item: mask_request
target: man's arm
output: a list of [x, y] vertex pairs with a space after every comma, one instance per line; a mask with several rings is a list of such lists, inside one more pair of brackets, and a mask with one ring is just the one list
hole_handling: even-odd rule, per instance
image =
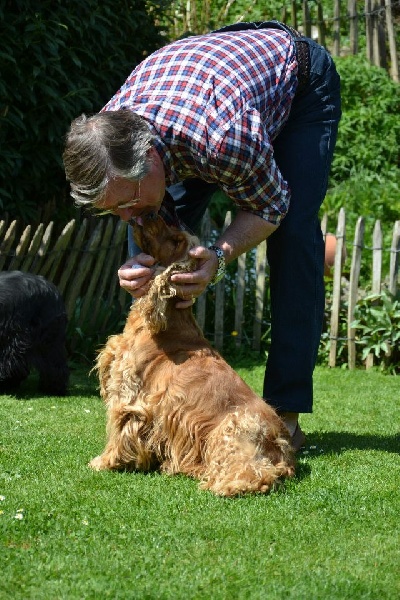
[[[233, 221], [214, 244], [219, 246], [224, 252], [227, 263], [231, 262], [243, 253], [256, 246], [271, 235], [278, 227], [247, 211], [239, 211]], [[175, 284], [181, 284], [182, 298], [198, 297], [205, 289], [216, 273], [218, 266], [218, 261], [215, 252], [200, 246], [191, 250], [190, 255], [199, 260], [199, 268], [193, 272], [173, 275], [171, 279]], [[185, 308], [193, 302], [189, 300], [177, 304], [177, 307]]]

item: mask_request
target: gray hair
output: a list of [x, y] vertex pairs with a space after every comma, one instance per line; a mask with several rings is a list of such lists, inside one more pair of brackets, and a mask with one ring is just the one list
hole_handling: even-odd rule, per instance
[[122, 109], [115, 111], [105, 111], [90, 117], [83, 114], [73, 121], [66, 137], [66, 142], [63, 158], [67, 181], [71, 182], [71, 195], [74, 199], [76, 204], [86, 206], [95, 204], [101, 200], [108, 183], [112, 178], [121, 177], [130, 180], [140, 180], [148, 173], [150, 166], [147, 154], [153, 143], [153, 136], [145, 120], [128, 109]]

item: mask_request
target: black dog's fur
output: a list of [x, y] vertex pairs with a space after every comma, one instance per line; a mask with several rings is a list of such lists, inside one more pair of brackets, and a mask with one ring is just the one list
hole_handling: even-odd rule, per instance
[[62, 297], [56, 286], [43, 277], [18, 271], [0, 272], [0, 393], [15, 391], [21, 382], [27, 378], [32, 367], [38, 370], [40, 391], [46, 394], [63, 395], [67, 393], [69, 370], [67, 365], [66, 336], [67, 315]]

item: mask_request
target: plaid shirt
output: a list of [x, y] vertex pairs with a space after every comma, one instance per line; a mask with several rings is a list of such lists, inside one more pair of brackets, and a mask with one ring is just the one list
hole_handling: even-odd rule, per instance
[[138, 65], [115, 96], [107, 104], [102, 110], [129, 109], [142, 116], [148, 123], [155, 137], [154, 143], [163, 161], [168, 185], [190, 177], [197, 177], [208, 182], [217, 183], [239, 208], [256, 214], [274, 224], [279, 224], [289, 207], [290, 191], [274, 160], [272, 143], [288, 118], [297, 83], [297, 65], [295, 45], [288, 33], [272, 29], [217, 33], [187, 38], [174, 42], [155, 52]]

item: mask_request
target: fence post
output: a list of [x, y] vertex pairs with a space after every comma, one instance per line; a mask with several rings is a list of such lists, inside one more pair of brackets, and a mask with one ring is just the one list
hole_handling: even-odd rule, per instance
[[341, 282], [342, 260], [343, 250], [345, 235], [345, 212], [343, 208], [341, 208], [339, 214], [336, 235], [337, 240], [334, 267], [333, 288], [333, 292], [330, 327], [330, 343], [329, 366], [333, 368], [336, 364], [336, 359], [338, 335], [339, 329], [339, 319], [341, 295]]
[[[216, 349], [222, 350], [223, 346], [224, 334], [224, 311], [225, 289], [225, 277], [221, 281], [216, 284], [215, 289], [215, 321], [214, 344]], [[224, 224], [223, 229], [224, 230], [228, 227], [231, 221], [231, 213], [229, 210], [226, 215]]]
[[340, 55], [340, 0], [335, 0], [334, 5], [334, 14], [333, 37], [333, 53], [336, 57]]
[[69, 288], [65, 302], [67, 313], [69, 317], [73, 315], [77, 298], [78, 298], [81, 293], [81, 289], [84, 284], [93, 261], [95, 251], [99, 245], [101, 240], [102, 224], [100, 221], [92, 234], [84, 249], [84, 254], [80, 259], [74, 277], [74, 285]]
[[245, 285], [246, 263], [246, 254], [244, 253], [239, 256], [238, 261], [237, 273], [236, 280], [236, 296], [235, 319], [235, 330], [237, 334], [235, 341], [235, 346], [240, 347], [242, 339], [243, 310], [244, 304]]
[[365, 0], [365, 10], [366, 32], [366, 56], [368, 61], [372, 64], [373, 60], [373, 30], [371, 10], [372, 10], [372, 0]]
[[291, 0], [291, 24], [293, 28], [297, 30], [298, 25], [297, 20], [297, 11], [296, 0]]
[[318, 40], [319, 44], [325, 47], [326, 45], [326, 29], [323, 14], [323, 8], [321, 0], [317, 0], [317, 20], [318, 36]]
[[[200, 328], [204, 331], [205, 327], [206, 307], [206, 303], [207, 293], [205, 292], [198, 297], [196, 304], [196, 319], [198, 324]], [[200, 244], [206, 247], [209, 245], [211, 228], [211, 221], [210, 216], [209, 209], [207, 209], [202, 220], [201, 226], [200, 239]]]
[[356, 55], [358, 52], [358, 21], [357, 8], [357, 4], [356, 0], [348, 0], [348, 7], [350, 26], [350, 48], [351, 54]]
[[31, 272], [35, 274], [40, 274], [42, 266], [44, 263], [49, 247], [54, 224], [51, 220], [45, 229], [37, 251], [37, 254], [34, 260], [31, 268]]
[[266, 257], [267, 243], [265, 240], [257, 246], [256, 253], [256, 286], [255, 309], [253, 332], [253, 341], [252, 348], [255, 350], [259, 350], [261, 345], [261, 332], [266, 282], [266, 269], [267, 259]]
[[302, 4], [303, 8], [303, 32], [306, 37], [311, 38], [312, 33], [310, 12], [308, 4], [308, 0], [303, 0]]
[[[101, 304], [101, 300], [107, 287], [109, 291], [112, 286], [111, 279], [112, 277], [115, 285], [117, 278], [117, 267], [115, 263], [115, 257], [118, 252], [118, 245], [122, 243], [126, 238], [127, 234], [126, 229], [126, 222], [119, 220], [115, 221], [111, 218], [107, 224], [106, 229], [107, 235], [111, 241], [110, 247], [103, 265], [104, 265], [103, 269], [102, 276], [99, 280], [99, 285], [96, 291], [97, 298], [96, 303], [92, 310], [90, 317], [92, 326], [94, 326], [97, 322]], [[109, 311], [102, 324], [104, 327], [109, 317]]]
[[[76, 263], [79, 259], [79, 254], [81, 251], [81, 247], [84, 242], [87, 226], [87, 221], [88, 220], [84, 219], [74, 241], [73, 246], [70, 252], [66, 266], [62, 274], [59, 285], [59, 289], [62, 294], [67, 294], [67, 283]], [[69, 313], [69, 319], [71, 316]]]
[[108, 259], [108, 252], [107, 250], [110, 245], [111, 238], [113, 227], [112, 218], [108, 218], [106, 221], [106, 227], [103, 235], [103, 226], [105, 219], [100, 219], [98, 224], [99, 234], [101, 238], [101, 242], [96, 255], [96, 259], [94, 267], [90, 275], [90, 279], [85, 296], [82, 302], [81, 310], [78, 321], [79, 326], [83, 324], [90, 308], [90, 314], [92, 318], [97, 309], [99, 302], [101, 302], [101, 293], [95, 293], [97, 282], [100, 277], [105, 281], [104, 273], [105, 271], [104, 264]]
[[397, 283], [399, 264], [400, 240], [400, 221], [396, 221], [393, 230], [391, 249], [389, 280], [389, 290], [391, 294], [396, 295], [397, 287]]
[[0, 238], [4, 237], [3, 236], [3, 234], [6, 228], [6, 222], [5, 220], [1, 220], [0, 223]]
[[[114, 236], [112, 242], [112, 247], [114, 250], [109, 257], [111, 273], [111, 279], [109, 278], [107, 301], [108, 305], [112, 305], [117, 295], [118, 299], [119, 308], [124, 311], [126, 310], [127, 306], [131, 304], [132, 298], [129, 294], [125, 293], [125, 301], [120, 302], [120, 289], [117, 273], [119, 268], [127, 260], [127, 227], [129, 226], [124, 220], [118, 220], [116, 223]], [[104, 324], [108, 322], [110, 311], [105, 319]], [[99, 295], [99, 290], [97, 292]]]
[[[380, 221], [378, 219], [375, 224], [373, 233], [372, 264], [372, 294], [379, 294], [381, 290], [382, 274], [382, 230]], [[369, 353], [365, 362], [366, 370], [372, 367], [374, 363], [374, 353]]]
[[9, 264], [8, 270], [18, 270], [20, 264], [23, 259], [25, 251], [29, 243], [31, 228], [29, 224], [23, 232], [18, 245], [15, 252], [15, 255], [11, 261], [10, 266]]
[[397, 50], [395, 31], [394, 26], [394, 22], [392, 10], [391, 0], [386, 0], [385, 4], [386, 22], [386, 26], [388, 34], [389, 47], [391, 64], [391, 74], [393, 81], [400, 82], [399, 69], [399, 64]]
[[15, 219], [10, 225], [6, 232], [3, 240], [0, 246], [0, 270], [2, 270], [4, 265], [6, 262], [8, 254], [15, 238], [17, 223]]
[[358, 295], [358, 286], [361, 262], [361, 254], [363, 246], [364, 232], [364, 219], [360, 216], [356, 225], [351, 266], [349, 288], [347, 323], [348, 351], [348, 363], [349, 369], [354, 369], [356, 365], [355, 329], [351, 325], [354, 319], [354, 313]]
[[71, 220], [64, 228], [61, 233], [52, 250], [50, 251], [46, 261], [41, 269], [41, 275], [48, 278], [50, 281], [54, 281], [55, 274], [60, 263], [64, 252], [67, 247], [75, 226], [75, 220]]
[[372, 21], [373, 29], [373, 63], [377, 66], [384, 68], [387, 66], [386, 54], [385, 33], [380, 7], [382, 7], [384, 0], [376, 0], [374, 4], [373, 17]]
[[44, 224], [40, 223], [33, 236], [30, 244], [26, 254], [20, 267], [21, 272], [28, 272], [34, 259], [36, 256], [39, 245], [43, 235], [44, 228]]
[[372, 252], [373, 250], [372, 263], [372, 293], [379, 294], [381, 290], [382, 274], [382, 229], [381, 225], [380, 220], [377, 220], [374, 227], [373, 236], [373, 245]]

